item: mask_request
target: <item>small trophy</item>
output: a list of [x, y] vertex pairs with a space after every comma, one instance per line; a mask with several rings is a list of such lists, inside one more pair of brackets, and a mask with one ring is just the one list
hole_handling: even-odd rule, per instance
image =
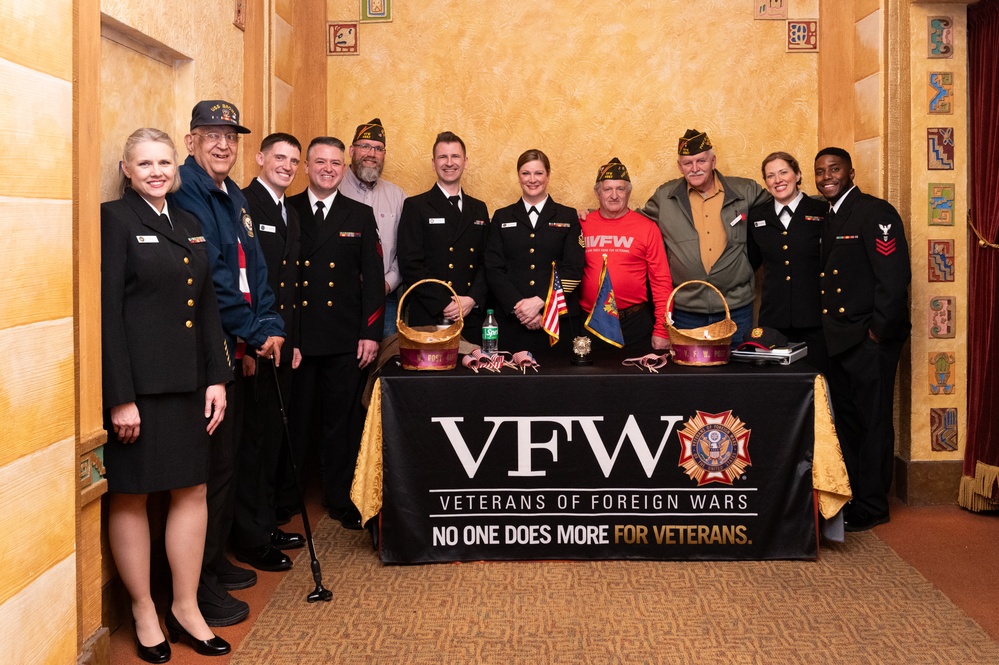
[[573, 353], [571, 361], [571, 365], [582, 366], [587, 366], [593, 364], [591, 353], [592, 347], [592, 340], [587, 336], [577, 336], [572, 341], [572, 349]]

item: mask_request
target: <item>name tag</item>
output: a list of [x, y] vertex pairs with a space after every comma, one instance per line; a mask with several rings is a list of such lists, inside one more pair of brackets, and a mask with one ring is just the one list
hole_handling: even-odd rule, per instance
[[275, 226], [271, 225], [264, 224], [260, 224], [259, 229], [261, 232], [276, 233], [277, 230]]
[[746, 217], [745, 214], [739, 214], [737, 217], [730, 222], [730, 226], [734, 226], [740, 222], [745, 220]]
[[766, 221], [764, 220], [758, 220], [753, 222], [754, 227], [762, 227], [766, 225]]
[[433, 225], [436, 224], [445, 224], [445, 218], [429, 218], [428, 223]]
[[510, 223], [503, 223], [501, 224], [501, 228], [513, 228], [517, 226], [517, 222], [512, 222]]
[[152, 235], [154, 236], [137, 236], [137, 240], [140, 244], [153, 243], [158, 243], [159, 241], [158, 236]]

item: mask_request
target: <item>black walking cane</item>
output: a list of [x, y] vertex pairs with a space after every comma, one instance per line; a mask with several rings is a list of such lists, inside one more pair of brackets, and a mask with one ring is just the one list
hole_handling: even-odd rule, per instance
[[289, 426], [276, 365], [271, 357], [271, 363], [278, 397], [278, 401], [284, 432], [284, 440], [293, 477], [293, 482], [297, 495], [306, 538], [311, 558], [311, 571], [316, 584], [315, 589], [306, 597], [309, 604], [318, 601], [330, 602], [333, 597], [333, 592], [323, 587], [321, 567], [318, 560], [305, 502], [291, 445], [291, 439]]

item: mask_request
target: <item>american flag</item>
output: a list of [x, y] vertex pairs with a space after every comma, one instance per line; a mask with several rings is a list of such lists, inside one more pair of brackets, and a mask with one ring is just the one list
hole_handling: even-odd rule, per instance
[[559, 316], [568, 313], [562, 285], [554, 261], [552, 267], [552, 275], [543, 313], [543, 328], [550, 337], [550, 345], [555, 345], [559, 339]]

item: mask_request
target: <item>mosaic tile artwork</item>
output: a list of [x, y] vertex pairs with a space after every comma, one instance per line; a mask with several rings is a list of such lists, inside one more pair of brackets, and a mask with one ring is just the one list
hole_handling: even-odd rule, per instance
[[928, 75], [928, 114], [953, 114], [953, 109], [954, 92], [953, 89], [953, 72], [930, 72]]
[[946, 240], [942, 239], [929, 239], [928, 244], [928, 282], [954, 282], [955, 251], [955, 244], [953, 239]]
[[357, 21], [330, 21], [328, 24], [328, 55], [359, 55], [359, 25]]
[[754, 0], [754, 19], [761, 20], [782, 20], [787, 18], [787, 2], [784, 0]]
[[950, 127], [933, 127], [927, 129], [927, 169], [932, 170], [954, 170], [954, 129]]
[[928, 58], [953, 58], [953, 22], [951, 18], [946, 16], [930, 16], [928, 19]]
[[932, 339], [947, 339], [956, 337], [956, 298], [952, 296], [935, 296], [930, 299], [928, 315], [928, 336]]
[[930, 413], [930, 427], [931, 447], [933, 451], [956, 451], [958, 447], [958, 433], [957, 408], [931, 408]]
[[361, 22], [392, 22], [392, 0], [360, 0], [361, 11], [360, 18]]
[[929, 391], [931, 395], [948, 395], [953, 394], [955, 389], [954, 378], [955, 354], [951, 352], [930, 352], [928, 356], [929, 366]]
[[928, 224], [934, 226], [954, 226], [955, 183], [928, 183]]
[[818, 19], [793, 19], [787, 21], [787, 52], [818, 52], [819, 48], [818, 37]]

